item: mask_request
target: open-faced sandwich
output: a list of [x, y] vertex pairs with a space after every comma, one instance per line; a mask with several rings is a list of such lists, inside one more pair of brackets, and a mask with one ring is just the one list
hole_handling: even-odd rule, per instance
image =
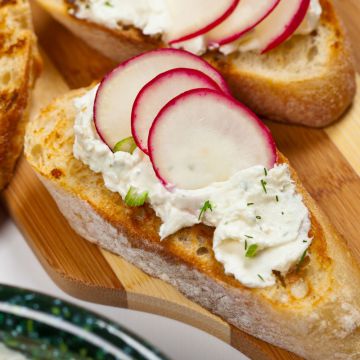
[[0, 1], [0, 191], [8, 183], [13, 173], [16, 161], [22, 151], [25, 128], [28, 116], [29, 102], [32, 88], [35, 80], [40, 71], [41, 63], [36, 44], [36, 39], [32, 29], [30, 6], [27, 1], [20, 0]]
[[285, 157], [278, 151], [270, 132], [251, 111], [232, 97], [222, 76], [202, 59], [182, 50], [162, 49], [136, 57], [120, 65], [94, 87], [74, 91], [54, 101], [27, 128], [25, 151], [28, 160], [52, 195], [73, 228], [84, 238], [120, 255], [147, 273], [170, 283], [187, 296], [235, 326], [261, 339], [291, 351], [307, 359], [358, 359], [360, 351], [360, 271], [345, 243], [326, 220], [304, 188]]
[[336, 15], [332, 0], [194, 0], [38, 0], [53, 16], [90, 45], [116, 61], [123, 61], [131, 57], [156, 48], [170, 46], [185, 49], [203, 57], [219, 70], [227, 80], [233, 95], [257, 113], [275, 120], [317, 127], [324, 126], [338, 119], [352, 101], [355, 90], [355, 75], [348, 44], [343, 29]]

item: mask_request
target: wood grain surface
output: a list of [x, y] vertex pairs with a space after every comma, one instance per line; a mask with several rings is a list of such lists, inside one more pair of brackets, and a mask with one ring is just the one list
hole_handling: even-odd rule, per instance
[[360, 71], [360, 44], [359, 40], [360, 24], [359, 20], [360, 12], [360, 0], [335, 0], [335, 4], [344, 23], [348, 32], [348, 34], [352, 42], [355, 58], [356, 66], [359, 73]]
[[[182, 321], [204, 330], [230, 344], [255, 360], [298, 359], [296, 356], [258, 340], [234, 328], [186, 298], [168, 284], [148, 276], [116, 255], [109, 253], [86, 241], [74, 233], [58, 210], [54, 202], [25, 161], [21, 159], [14, 179], [3, 195], [4, 202], [42, 264], [54, 281], [64, 290], [74, 296], [95, 302], [155, 313]], [[341, 121], [323, 131], [272, 123], [268, 123], [280, 149], [292, 162], [305, 186], [341, 234], [347, 240], [355, 255], [360, 262], [360, 249], [358, 217], [360, 208], [360, 93], [352, 108]], [[34, 11], [35, 26], [41, 46], [44, 51], [45, 68], [34, 94], [32, 117], [55, 96], [62, 94], [70, 88], [86, 86], [99, 79], [116, 64], [88, 47], [36, 7]], [[337, 3], [353, 39], [358, 68], [360, 71], [360, 47], [357, 38], [360, 28], [360, 0], [338, 0]]]

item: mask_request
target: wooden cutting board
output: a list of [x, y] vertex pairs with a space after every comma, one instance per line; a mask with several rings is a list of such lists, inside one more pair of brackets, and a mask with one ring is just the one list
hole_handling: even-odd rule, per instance
[[[158, 314], [179, 320], [199, 328], [221, 339], [255, 360], [298, 359], [296, 356], [258, 340], [241, 332], [199, 306], [188, 300], [168, 284], [148, 276], [119, 257], [101, 249], [76, 235], [59, 212], [52, 199], [40, 183], [26, 162], [21, 159], [15, 177], [11, 184], [3, 194], [3, 200], [35, 253], [46, 270], [58, 286], [73, 296], [90, 301]], [[306, 187], [342, 235], [346, 238], [356, 257], [360, 260], [360, 246], [358, 216], [360, 209], [360, 93], [356, 99], [353, 107], [340, 122], [325, 130], [316, 130], [278, 124], [269, 124], [280, 149], [291, 161], [298, 172]], [[35, 25], [44, 54], [45, 65], [43, 74], [36, 87], [32, 112], [32, 116], [55, 96], [64, 93], [69, 89], [88, 85], [95, 80], [100, 78], [115, 65], [88, 47], [35, 7]]]

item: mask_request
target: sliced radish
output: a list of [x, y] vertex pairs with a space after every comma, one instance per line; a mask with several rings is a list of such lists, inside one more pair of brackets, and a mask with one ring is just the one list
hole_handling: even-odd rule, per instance
[[159, 49], [161, 50], [152, 51], [131, 59], [117, 67], [103, 79], [98, 89], [94, 105], [94, 120], [97, 131], [102, 139], [112, 150], [119, 140], [131, 137], [131, 113], [134, 102], [139, 92], [147, 83], [160, 74], [166, 71], [180, 67], [193, 69], [201, 71], [215, 81], [224, 92], [229, 93], [229, 91], [225, 81], [216, 69], [200, 58], [183, 50], [169, 49]]
[[251, 30], [268, 16], [275, 8], [279, 4], [280, 0], [257, 0], [255, 4], [253, 0], [241, 0], [232, 14], [219, 25], [206, 34], [207, 42], [211, 45], [223, 45], [235, 41], [244, 34]]
[[187, 40], [205, 33], [207, 32], [219, 24], [233, 12], [239, 2], [239, 0], [186, 0], [165, 0], [170, 16], [171, 27], [167, 32], [167, 40], [170, 44]]
[[131, 118], [132, 124], [132, 133], [136, 143], [147, 155], [148, 153], [147, 147], [149, 131], [154, 120], [159, 112], [170, 100], [183, 93], [192, 89], [203, 88], [207, 88], [220, 91], [219, 86], [210, 78], [200, 71], [189, 69], [178, 68], [163, 73], [159, 75], [143, 87], [135, 100]]
[[180, 95], [168, 103], [157, 116], [150, 130], [148, 146], [150, 157], [156, 174], [165, 186], [174, 186], [184, 189], [198, 189], [215, 182], [224, 181], [240, 170], [259, 165], [265, 168], [272, 168], [276, 160], [276, 147], [270, 132], [252, 112], [232, 98], [220, 92], [208, 89], [195, 89]]
[[281, 0], [272, 13], [266, 18], [255, 28], [255, 32], [253, 38], [257, 42], [257, 46], [262, 53], [268, 52], [286, 41], [296, 30], [300, 26], [306, 15], [310, 4], [310, 0]]

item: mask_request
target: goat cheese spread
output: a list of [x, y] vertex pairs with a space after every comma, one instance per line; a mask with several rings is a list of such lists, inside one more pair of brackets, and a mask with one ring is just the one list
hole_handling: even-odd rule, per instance
[[[120, 193], [123, 200], [131, 187], [140, 192], [148, 191], [147, 201], [161, 219], [160, 237], [163, 239], [181, 229], [201, 222], [214, 228], [213, 248], [216, 259], [224, 265], [225, 272], [232, 275], [246, 287], [264, 287], [273, 285], [276, 280], [273, 270], [286, 274], [292, 266], [297, 264], [311, 243], [309, 236], [311, 225], [308, 211], [291, 178], [289, 167], [285, 164], [280, 164], [268, 170], [259, 165], [238, 172], [226, 181], [212, 184], [206, 187], [194, 190], [168, 189], [163, 186], [156, 176], [149, 158], [138, 149], [132, 154], [125, 152], [112, 152], [97, 134], [93, 120], [93, 108], [97, 87], [95, 87], [82, 97], [75, 99], [75, 105], [78, 111], [74, 127], [75, 139], [73, 151], [75, 157], [90, 167], [94, 172], [102, 174], [105, 185], [109, 190]], [[208, 200], [213, 208], [200, 215], [200, 210]]]
[[[84, 0], [86, 1], [76, 0], [76, 10], [71, 10], [76, 17], [80, 19], [86, 19], [113, 29], [119, 28], [119, 23], [126, 26], [131, 25], [142, 30], [145, 35], [157, 35], [162, 34], [165, 42], [167, 38], [166, 34], [171, 27], [172, 21], [167, 5], [166, 0]], [[245, 52], [259, 50], [259, 45], [256, 38], [256, 28], [246, 36], [235, 42], [222, 46], [219, 50], [225, 54], [227, 54], [237, 51]], [[312, 0], [306, 16], [302, 24], [294, 34], [308, 34], [317, 28], [322, 11], [319, 0]], [[205, 53], [207, 49], [206, 40], [206, 35], [202, 35], [182, 43], [178, 43], [175, 47], [180, 47], [193, 53], [199, 55]]]

